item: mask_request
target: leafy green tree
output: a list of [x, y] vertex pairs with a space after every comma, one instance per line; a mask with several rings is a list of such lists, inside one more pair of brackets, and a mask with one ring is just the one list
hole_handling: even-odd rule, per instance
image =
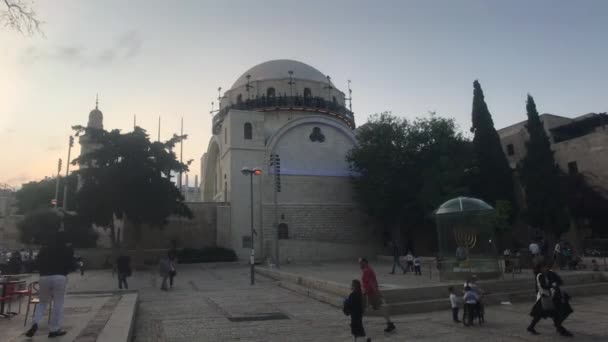
[[48, 177], [39, 181], [33, 181], [23, 184], [21, 188], [15, 194], [17, 202], [17, 213], [21, 214], [25, 214], [39, 209], [51, 207], [51, 200], [55, 197], [56, 179]]
[[167, 223], [167, 218], [174, 214], [191, 218], [193, 214], [184, 203], [184, 199], [179, 190], [171, 180], [172, 175], [187, 171], [189, 165], [179, 162], [172, 148], [187, 136], [176, 136], [165, 142], [151, 142], [147, 133], [138, 126], [134, 131], [124, 134], [117, 130], [108, 131], [74, 126], [78, 134], [85, 133], [98, 148], [78, 158], [73, 162], [83, 165], [76, 173], [80, 176], [81, 186], [76, 197], [76, 209], [79, 214], [87, 218], [94, 224], [110, 228], [114, 238], [114, 218], [126, 218], [135, 228], [137, 236], [141, 233], [141, 226], [145, 224], [160, 227]]
[[473, 144], [475, 153], [476, 165], [476, 180], [472, 186], [474, 194], [494, 206], [500, 200], [505, 200], [514, 203], [514, 186], [512, 176], [512, 171], [502, 148], [498, 134], [494, 127], [493, 120], [485, 101], [483, 92], [477, 79], [474, 83], [474, 93], [472, 111], [472, 125], [471, 132], [474, 133]]
[[[21, 188], [16, 192], [17, 206], [17, 214], [24, 214], [41, 209], [52, 207], [51, 200], [55, 197], [56, 183], [56, 178], [47, 177], [39, 181], [33, 181], [23, 184]], [[68, 196], [70, 199], [74, 197], [77, 180], [73, 174], [67, 177], [62, 177], [60, 180], [58, 207], [62, 207], [64, 185], [66, 181], [67, 183]], [[74, 207], [68, 202], [69, 206], [68, 211]]]
[[63, 220], [63, 225], [68, 241], [72, 242], [74, 247], [79, 248], [86, 248], [95, 247], [98, 235], [82, 217], [66, 214], [62, 219], [56, 210], [48, 209], [38, 209], [27, 214], [24, 218], [18, 225], [20, 241], [26, 244], [40, 244], [54, 233], [61, 229]]
[[347, 160], [354, 175], [352, 179], [357, 199], [369, 216], [382, 226], [386, 235], [393, 233], [396, 227], [409, 227], [423, 223], [431, 212], [443, 201], [450, 197], [468, 193], [465, 180], [466, 175], [465, 170], [470, 166], [472, 149], [470, 144], [457, 130], [453, 120], [432, 115], [428, 118], [419, 118], [411, 122], [388, 113], [383, 113], [371, 117], [369, 121], [357, 130], [357, 146], [351, 150], [347, 156]]
[[525, 217], [532, 226], [541, 228], [545, 232], [551, 233], [558, 237], [569, 229], [569, 218], [566, 211], [566, 204], [560, 188], [560, 170], [555, 161], [548, 137], [539, 116], [533, 97], [528, 94], [526, 107], [528, 119], [526, 127], [530, 138], [526, 143], [526, 155], [521, 162], [521, 178], [526, 197], [526, 208]]

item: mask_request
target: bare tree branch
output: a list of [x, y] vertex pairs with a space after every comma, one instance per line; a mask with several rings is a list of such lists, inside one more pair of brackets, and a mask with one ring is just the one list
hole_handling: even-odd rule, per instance
[[0, 11], [0, 26], [4, 28], [14, 30], [25, 35], [32, 35], [37, 33], [42, 34], [41, 26], [43, 22], [39, 20], [35, 11], [32, 7], [33, 1], [23, 0], [2, 0], [2, 2], [6, 7], [6, 9]]

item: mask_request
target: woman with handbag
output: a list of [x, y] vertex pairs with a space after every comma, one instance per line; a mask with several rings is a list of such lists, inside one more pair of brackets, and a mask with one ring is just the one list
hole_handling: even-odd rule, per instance
[[527, 329], [527, 331], [534, 335], [540, 334], [535, 329], [536, 324], [542, 319], [552, 318], [557, 331], [562, 336], [571, 337], [573, 334], [563, 327], [562, 323], [573, 310], [569, 304], [569, 296], [561, 291], [560, 287], [563, 283], [560, 277], [554, 272], [550, 270], [550, 265], [544, 261], [540, 261], [537, 266], [538, 273], [536, 275], [536, 279], [537, 299], [530, 313], [533, 318]]

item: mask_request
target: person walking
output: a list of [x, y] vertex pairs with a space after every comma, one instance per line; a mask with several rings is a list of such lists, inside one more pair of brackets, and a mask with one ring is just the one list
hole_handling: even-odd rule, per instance
[[77, 260], [77, 265], [80, 272], [81, 276], [84, 276], [85, 268], [85, 263], [83, 258], [82, 257], [78, 257]]
[[422, 261], [421, 260], [419, 256], [415, 256], [414, 259], [413, 264], [414, 262], [414, 269], [415, 275], [422, 275], [421, 272]]
[[73, 249], [67, 246], [64, 234], [63, 232], [57, 232], [45, 242], [38, 255], [38, 267], [40, 275], [39, 282], [39, 303], [35, 309], [32, 325], [25, 335], [30, 338], [36, 333], [39, 323], [51, 300], [53, 301], [52, 313], [49, 328], [48, 338], [64, 336], [67, 332], [61, 329], [63, 318], [64, 297], [66, 292], [67, 274], [75, 270], [73, 257], [74, 253]]
[[171, 289], [173, 286], [174, 277], [176, 276], [176, 266], [177, 262], [176, 255], [175, 253], [170, 253], [169, 256], [169, 265], [170, 269], [169, 274], [169, 285]]
[[559, 266], [561, 270], [562, 266], [562, 252], [561, 241], [557, 241], [554, 247], [553, 254], [553, 263]]
[[390, 274], [395, 274], [395, 269], [397, 265], [402, 271], [404, 275], [407, 271], [407, 269], [401, 264], [400, 260], [401, 252], [400, 254], [400, 249], [398, 245], [396, 240], [392, 240], [391, 242], [391, 246], [393, 258], [392, 272], [391, 270]]
[[168, 287], [167, 283], [170, 273], [171, 268], [170, 267], [170, 260], [168, 255], [164, 255], [166, 256], [161, 257], [159, 264], [159, 272], [162, 279], [161, 285], [160, 289], [164, 291], [168, 291]]
[[[366, 335], [365, 328], [364, 330], [362, 319], [364, 311], [363, 302], [363, 297], [361, 285], [360, 280], [354, 279], [351, 284], [351, 292], [344, 302], [343, 309], [344, 314], [351, 317], [351, 321], [350, 325], [351, 329], [351, 333], [356, 341], [358, 337], [365, 337]], [[367, 342], [371, 342], [371, 338], [367, 338]]]
[[569, 337], [573, 336], [572, 333], [563, 327], [562, 323], [573, 311], [569, 303], [569, 296], [561, 291], [561, 287], [563, 283], [562, 279], [554, 272], [550, 270], [550, 265], [543, 260], [538, 263], [537, 268], [536, 281], [537, 299], [531, 310], [530, 315], [533, 319], [527, 329], [528, 332], [534, 335], [540, 335], [535, 329], [536, 324], [542, 319], [551, 318], [558, 333], [562, 336]]
[[380, 311], [386, 322], [387, 326], [384, 331], [389, 332], [395, 330], [395, 324], [391, 321], [388, 308], [383, 298], [378, 285], [376, 275], [374, 271], [369, 264], [368, 260], [365, 258], [360, 258], [359, 261], [360, 268], [362, 271], [361, 281], [363, 294], [366, 301], [365, 307], [371, 306], [373, 310]]
[[131, 276], [132, 272], [130, 264], [130, 257], [122, 253], [116, 260], [116, 273], [117, 271], [119, 289], [123, 289], [128, 289], [128, 285], [127, 278]]

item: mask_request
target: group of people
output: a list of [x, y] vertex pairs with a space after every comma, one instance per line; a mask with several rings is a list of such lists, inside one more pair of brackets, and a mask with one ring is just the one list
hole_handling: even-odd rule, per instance
[[[484, 309], [482, 301], [483, 291], [478, 285], [476, 276], [472, 274], [463, 285], [463, 292], [461, 297], [453, 286], [448, 286], [449, 295], [449, 299], [452, 311], [452, 318], [455, 323], [463, 322], [467, 326], [472, 325], [474, 318], [478, 317], [481, 324], [484, 320]], [[459, 318], [459, 310], [461, 306], [464, 308], [462, 322]]]
[[[535, 328], [541, 319], [551, 318], [558, 333], [562, 336], [569, 337], [573, 336], [572, 333], [563, 327], [563, 321], [574, 311], [569, 303], [570, 298], [568, 294], [561, 289], [563, 282], [560, 276], [552, 270], [553, 262], [548, 262], [543, 259], [537, 259], [534, 269], [536, 294], [536, 300], [530, 312], [532, 318], [531, 322], [527, 328], [528, 332], [534, 335], [539, 335]], [[459, 308], [464, 304], [463, 322], [468, 326], [476, 315], [480, 318], [480, 322], [483, 322], [483, 312], [484, 310], [482, 300], [483, 292], [477, 284], [474, 276], [464, 283], [464, 295], [460, 298], [452, 285], [448, 289], [450, 293], [449, 299], [452, 310], [452, 318], [454, 322], [460, 323], [459, 316]]]
[[[168, 291], [168, 289], [173, 287], [174, 279], [177, 273], [176, 268], [177, 260], [176, 255], [177, 255], [176, 251], [172, 249], [166, 255], [161, 257], [159, 263], [159, 271], [161, 279], [161, 285], [160, 289], [163, 291]], [[128, 283], [127, 278], [132, 275], [131, 261], [129, 256], [124, 253], [122, 253], [116, 260], [115, 266], [113, 268], [113, 272], [117, 274], [119, 289], [128, 289]]]
[[408, 272], [412, 272], [416, 275], [421, 275], [421, 268], [422, 262], [419, 256], [414, 256], [411, 250], [406, 252], [405, 257], [406, 264], [405, 268], [401, 262], [401, 250], [397, 242], [394, 240], [390, 242], [390, 247], [392, 252], [393, 260], [392, 270], [389, 274], [395, 274], [396, 267], [399, 267], [405, 275]]
[[[58, 232], [44, 241], [39, 252], [36, 265], [39, 272], [39, 288], [38, 292], [39, 302], [35, 309], [31, 324], [24, 336], [33, 337], [38, 330], [38, 326], [51, 301], [53, 302], [48, 334], [49, 338], [64, 336], [67, 332], [62, 329], [64, 300], [67, 283], [67, 274], [79, 270], [84, 276], [84, 260], [80, 258], [75, 258], [73, 249], [67, 241], [64, 232]], [[173, 287], [173, 279], [176, 274], [176, 254], [173, 249], [165, 256], [161, 258], [160, 269], [162, 280], [161, 290], [168, 290], [167, 280], [170, 286]], [[117, 274], [119, 289], [128, 289], [128, 283], [127, 279], [132, 273], [130, 257], [125, 253], [119, 254], [112, 272]]]
[[31, 250], [20, 249], [22, 250], [8, 251], [0, 251], [0, 273], [11, 274], [28, 273], [33, 272], [38, 252], [30, 249]]
[[[389, 309], [380, 291], [375, 272], [369, 264], [369, 261], [365, 258], [359, 258], [359, 264], [361, 271], [361, 280], [357, 279], [352, 280], [351, 287], [351, 293], [345, 300], [343, 306], [343, 312], [351, 318], [350, 326], [352, 335], [354, 336], [355, 340], [359, 337], [366, 337], [366, 333], [363, 324], [363, 314], [369, 308], [380, 312], [386, 321], [386, 328], [383, 330], [388, 333], [394, 331], [396, 328], [390, 317]], [[372, 338], [367, 338], [366, 341], [370, 342]]]

